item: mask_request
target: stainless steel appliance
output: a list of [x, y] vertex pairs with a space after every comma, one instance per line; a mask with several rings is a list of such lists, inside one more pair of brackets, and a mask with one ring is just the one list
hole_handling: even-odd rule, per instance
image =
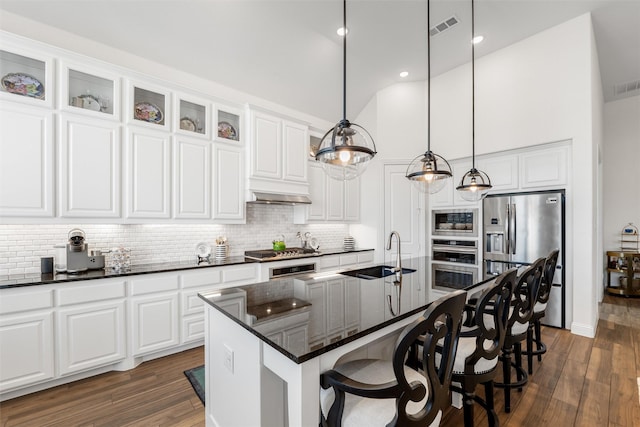
[[86, 271], [88, 268], [88, 245], [85, 239], [85, 234], [83, 230], [76, 228], [69, 231], [68, 236], [68, 242], [66, 246], [67, 263], [67, 267], [66, 269], [67, 273], [77, 273]]
[[449, 209], [445, 210], [432, 210], [432, 236], [461, 236], [476, 237], [478, 234], [478, 209]]
[[461, 263], [477, 265], [478, 253], [477, 244], [477, 240], [460, 240], [438, 239], [432, 239], [432, 259], [433, 261]]
[[498, 275], [510, 268], [529, 264], [541, 257], [545, 257], [554, 249], [560, 250], [550, 298], [546, 311], [546, 315], [542, 320], [543, 324], [565, 328], [564, 251], [564, 190], [559, 191], [524, 193], [487, 196], [483, 203], [484, 241], [485, 245], [483, 259], [485, 278]]
[[258, 261], [270, 261], [309, 257], [318, 255], [320, 253], [311, 248], [302, 248], [292, 247], [281, 250], [266, 249], [262, 250], [251, 250], [245, 251], [244, 256], [246, 258]]
[[478, 282], [477, 278], [478, 272], [478, 268], [474, 266], [456, 265], [432, 262], [432, 279], [431, 281], [433, 289], [451, 291], [451, 289], [463, 289]]

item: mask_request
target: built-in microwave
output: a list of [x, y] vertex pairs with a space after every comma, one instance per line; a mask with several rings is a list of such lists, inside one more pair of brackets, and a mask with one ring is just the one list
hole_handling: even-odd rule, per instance
[[432, 236], [459, 236], [478, 237], [478, 209], [447, 209], [445, 210], [433, 210], [431, 219]]
[[434, 289], [451, 291], [453, 289], [464, 289], [478, 282], [478, 268], [473, 266], [457, 265], [443, 264], [435, 262], [432, 262], [432, 274], [431, 278], [432, 282], [431, 287]]

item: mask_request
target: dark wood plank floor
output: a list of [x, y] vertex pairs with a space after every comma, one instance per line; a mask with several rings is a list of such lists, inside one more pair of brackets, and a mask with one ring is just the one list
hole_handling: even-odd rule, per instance
[[[503, 395], [501, 390], [496, 390], [495, 397], [501, 425], [506, 427], [535, 426], [592, 426], [625, 427], [640, 426], [640, 401], [638, 393], [640, 372], [640, 300], [606, 296], [600, 309], [601, 315], [595, 340], [573, 335], [566, 331], [543, 327], [544, 340], [549, 349], [541, 364], [534, 361], [534, 372], [523, 392], [512, 392], [512, 411], [508, 414], [503, 411]], [[204, 359], [203, 348], [197, 348], [179, 354], [147, 362], [128, 372], [112, 372], [0, 403], [0, 419], [3, 426], [58, 426], [62, 427], [81, 426], [204, 426], [204, 409], [182, 371], [202, 364]], [[444, 414], [442, 426], [462, 426], [462, 410], [450, 409]], [[486, 416], [478, 409], [476, 415], [476, 426], [486, 425]]]

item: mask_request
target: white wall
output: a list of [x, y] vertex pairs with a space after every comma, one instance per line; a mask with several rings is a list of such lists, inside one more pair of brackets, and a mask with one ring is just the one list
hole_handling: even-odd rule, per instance
[[627, 223], [632, 222], [640, 228], [640, 166], [638, 161], [640, 157], [640, 96], [636, 96], [604, 104], [604, 120], [603, 163], [604, 185], [603, 191], [604, 209], [603, 245], [605, 250], [620, 250], [620, 231]]
[[[597, 146], [602, 120], [598, 117], [602, 102], [595, 46], [592, 36], [591, 17], [586, 14], [476, 60], [476, 154], [484, 154], [562, 140], [571, 140], [573, 165], [567, 190], [567, 276], [574, 285], [574, 293], [568, 288], [568, 321], [573, 332], [593, 337], [597, 321], [597, 300], [595, 283], [599, 281], [596, 264], [601, 260], [597, 247]], [[425, 104], [418, 99], [424, 94], [424, 83], [396, 84], [377, 93], [375, 103], [378, 114], [376, 122], [377, 140], [380, 162], [386, 159], [413, 158], [425, 149]], [[432, 110], [431, 149], [449, 159], [468, 157], [471, 153], [471, 84], [470, 63], [432, 79]], [[370, 226], [383, 223], [383, 215], [366, 219]], [[382, 193], [378, 190], [378, 203], [382, 203]], [[370, 182], [380, 182], [370, 176]], [[367, 197], [375, 197], [366, 191]]]

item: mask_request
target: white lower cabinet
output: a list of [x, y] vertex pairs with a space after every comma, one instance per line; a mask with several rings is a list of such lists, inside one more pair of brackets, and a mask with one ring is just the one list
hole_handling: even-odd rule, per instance
[[0, 316], [0, 393], [42, 382], [54, 378], [54, 346], [53, 313], [50, 309], [46, 311]]
[[332, 255], [326, 255], [321, 257], [318, 263], [318, 269], [320, 272], [354, 267], [365, 267], [371, 265], [374, 259], [374, 251], [369, 251], [354, 252]]
[[132, 298], [130, 305], [130, 325], [132, 352], [133, 356], [139, 356], [180, 345], [179, 328], [179, 322], [178, 274], [170, 274], [166, 275], [154, 274], [146, 278], [131, 280], [130, 285]]
[[103, 280], [89, 282], [71, 287], [63, 287], [57, 291], [58, 309], [56, 315], [56, 326], [58, 371], [58, 375], [66, 375], [118, 362], [126, 357], [125, 303], [126, 291], [126, 285], [124, 280]]
[[83, 305], [77, 307], [59, 310], [57, 316], [59, 367], [59, 374], [64, 375], [114, 363], [126, 358], [125, 321], [125, 300], [120, 301]]
[[50, 287], [44, 286], [37, 289], [27, 287], [2, 290], [0, 298], [0, 394], [16, 389], [43, 382], [55, 377], [55, 354], [54, 309], [54, 290]]

